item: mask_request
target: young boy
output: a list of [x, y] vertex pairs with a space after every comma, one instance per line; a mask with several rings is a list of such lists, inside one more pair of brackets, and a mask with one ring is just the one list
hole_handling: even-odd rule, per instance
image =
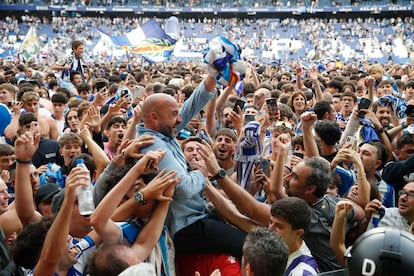
[[67, 108], [67, 104], [69, 100], [67, 96], [63, 93], [62, 92], [58, 92], [53, 95], [51, 99], [53, 106], [53, 113], [51, 116], [54, 120], [56, 123], [59, 135], [59, 136], [63, 134], [63, 131], [65, 127], [65, 117], [64, 115]]

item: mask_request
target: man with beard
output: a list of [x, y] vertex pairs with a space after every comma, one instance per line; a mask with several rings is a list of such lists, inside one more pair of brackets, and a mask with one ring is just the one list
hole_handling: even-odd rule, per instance
[[375, 102], [372, 106], [372, 111], [373, 111], [380, 122], [382, 127], [384, 131], [388, 131], [389, 130], [393, 127], [391, 123], [391, 118], [392, 111], [390, 107], [388, 105], [386, 106], [381, 105], [379, 102]]
[[108, 138], [108, 142], [104, 142], [104, 150], [110, 160], [112, 160], [116, 155], [117, 150], [123, 139], [126, 129], [127, 122], [124, 118], [117, 116], [115, 116], [109, 120], [108, 124], [105, 131], [105, 134]]
[[220, 166], [226, 171], [226, 175], [231, 176], [234, 172], [234, 159], [233, 159], [235, 152], [237, 144], [237, 137], [234, 131], [228, 128], [222, 128], [217, 131], [215, 138], [215, 142], [213, 148], [216, 157]]
[[[335, 207], [340, 198], [325, 194], [328, 187], [332, 182], [332, 174], [329, 162], [320, 157], [313, 157], [305, 159], [292, 168], [288, 174], [284, 176], [284, 163], [291, 147], [290, 135], [286, 134], [282, 134], [278, 138], [277, 144], [279, 153], [275, 162], [272, 173], [270, 188], [277, 200], [288, 197], [297, 197], [302, 199], [311, 207], [311, 218], [309, 226], [303, 237], [317, 263], [321, 272], [337, 270], [341, 268], [331, 248], [330, 243], [331, 228], [335, 215]], [[218, 179], [218, 183], [232, 201], [243, 214], [263, 224], [269, 222], [270, 213], [270, 209], [269, 205], [258, 202], [247, 192], [228, 177]], [[218, 165], [211, 156], [209, 148], [206, 144], [201, 150], [201, 154], [206, 161], [206, 165], [210, 174], [215, 174], [219, 169]], [[316, 114], [307, 112], [301, 115], [302, 124], [305, 135], [312, 133], [312, 128], [317, 118]], [[312, 156], [313, 151], [317, 150], [316, 145], [309, 144], [309, 139], [313, 139], [313, 136], [304, 136], [304, 143], [308, 152], [305, 156]], [[348, 217], [345, 232], [347, 233], [355, 219], [355, 212], [353, 209]]]
[[[159, 170], [165, 169], [169, 171], [174, 170], [181, 179], [175, 188], [174, 196], [167, 215], [166, 224], [174, 241], [176, 253], [181, 254], [224, 253], [228, 253], [241, 259], [243, 241], [246, 234], [225, 223], [209, 218], [205, 207], [206, 203], [203, 194], [206, 184], [207, 173], [199, 170], [193, 170], [189, 171], [186, 159], [180, 146], [175, 138], [181, 129], [185, 127], [189, 122], [214, 96], [214, 90], [216, 86], [216, 81], [214, 76], [209, 75], [194, 91], [190, 97], [183, 104], [180, 109], [177, 102], [172, 96], [161, 93], [151, 95], [144, 102], [142, 107], [143, 123], [137, 126], [138, 135], [148, 134], [155, 137], [154, 143], [143, 149], [143, 153], [160, 148], [166, 151], [165, 156], [158, 165]], [[220, 173], [216, 172], [211, 179], [217, 179], [225, 177], [225, 170], [221, 168]]]
[[[414, 182], [408, 182], [399, 192], [398, 207], [388, 208], [384, 208], [381, 202], [376, 199], [370, 202], [365, 208], [366, 212], [366, 220], [371, 222], [367, 225], [367, 230], [375, 227], [389, 227], [396, 228], [400, 230], [409, 231], [413, 229], [414, 223]], [[383, 217], [377, 222], [373, 222], [373, 214], [377, 214], [381, 209], [385, 211]]]
[[[278, 199], [289, 197], [298, 197], [304, 200], [310, 206], [311, 212], [311, 217], [309, 227], [303, 237], [318, 264], [320, 270], [324, 272], [340, 269], [339, 265], [329, 243], [330, 231], [335, 214], [335, 205], [341, 199], [324, 193], [332, 180], [329, 163], [325, 160], [319, 157], [312, 157], [298, 163], [285, 178], [285, 184], [272, 178], [273, 185], [272, 189], [278, 190]], [[226, 176], [225, 178], [218, 179], [218, 183], [232, 201], [243, 214], [263, 224], [268, 224], [271, 213], [271, 207], [267, 204], [259, 202], [239, 185]], [[219, 166], [212, 156], [211, 150], [206, 144], [200, 151], [202, 157], [206, 160], [206, 165], [210, 174], [215, 174], [219, 170]], [[277, 160], [273, 170], [272, 175], [283, 175], [283, 166], [277, 166]], [[347, 219], [347, 231], [354, 216], [353, 210]], [[290, 144], [290, 140], [287, 142], [279, 142], [285, 145], [284, 151], [287, 155], [287, 149]]]

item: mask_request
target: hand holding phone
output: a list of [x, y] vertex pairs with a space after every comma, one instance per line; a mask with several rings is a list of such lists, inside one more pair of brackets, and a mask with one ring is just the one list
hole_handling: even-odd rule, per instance
[[245, 114], [244, 117], [244, 124], [248, 124], [247, 123], [255, 120], [255, 115], [251, 114]]
[[241, 107], [239, 108], [243, 111], [245, 103], [247, 103], [243, 100], [239, 99], [235, 102], [233, 109], [234, 112], [239, 113], [238, 111], [238, 107]]
[[355, 150], [357, 150], [357, 141], [355, 137], [353, 136], [347, 136], [346, 138], [345, 145], [346, 145], [350, 144], [352, 149]]
[[275, 98], [270, 98], [266, 99], [266, 105], [268, 110], [268, 114], [270, 122], [274, 122], [278, 120], [277, 113], [278, 112], [277, 99]]
[[270, 160], [265, 158], [261, 158], [259, 162], [259, 168], [262, 169], [265, 175], [268, 176], [270, 175]]
[[359, 114], [358, 112], [358, 117], [360, 118], [364, 118], [366, 114], [363, 110], [362, 112], [361, 109], [368, 109], [370, 107], [371, 101], [369, 99], [365, 98], [361, 98], [359, 103], [358, 106]]

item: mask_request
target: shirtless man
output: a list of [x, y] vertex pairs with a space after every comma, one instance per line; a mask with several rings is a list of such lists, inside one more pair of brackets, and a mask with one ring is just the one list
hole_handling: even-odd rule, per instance
[[[39, 95], [34, 92], [25, 92], [21, 98], [22, 104], [23, 102], [23, 107], [27, 112], [31, 112], [35, 114], [38, 119], [39, 124], [42, 132], [42, 136], [47, 139], [52, 139], [56, 140], [58, 136], [58, 131], [56, 122], [51, 117], [46, 115], [39, 112]], [[21, 113], [16, 113], [11, 122], [5, 130], [5, 136], [11, 140], [17, 136], [19, 127], [19, 123], [18, 123]]]

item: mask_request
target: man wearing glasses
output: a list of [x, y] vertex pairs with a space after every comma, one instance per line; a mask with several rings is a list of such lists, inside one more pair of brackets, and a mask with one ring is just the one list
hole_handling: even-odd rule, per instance
[[[388, 208], [384, 208], [379, 200], [376, 199], [367, 204], [365, 209], [366, 213], [366, 218], [370, 220], [370, 222], [367, 227], [367, 230], [377, 227], [375, 225], [379, 227], [391, 227], [396, 228], [400, 230], [411, 231], [414, 225], [414, 182], [408, 182], [399, 192], [398, 207]], [[379, 219], [379, 222], [374, 221]]]

